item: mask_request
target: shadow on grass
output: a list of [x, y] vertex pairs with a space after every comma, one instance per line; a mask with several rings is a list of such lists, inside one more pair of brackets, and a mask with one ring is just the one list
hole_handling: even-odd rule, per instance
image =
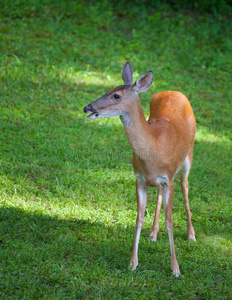
[[119, 227], [108, 227], [99, 222], [92, 223], [86, 220], [63, 220], [53, 217], [36, 213], [27, 213], [21, 209], [0, 207], [1, 232], [0, 243], [2, 268], [3, 274], [1, 286], [2, 290], [9, 296], [14, 294], [19, 288], [21, 291], [21, 296], [25, 295], [29, 297], [39, 292], [37, 290], [40, 285], [41, 293], [37, 296], [42, 296], [44, 292], [49, 294], [56, 293], [56, 289], [62, 289], [65, 294], [71, 292], [77, 295], [95, 283], [102, 280], [104, 281], [104, 277], [110, 277], [111, 270], [127, 270], [127, 266], [130, 249], [126, 240], [127, 230]]
[[[28, 213], [21, 209], [0, 207], [1, 232], [0, 245], [1, 251], [2, 273], [1, 289], [4, 295], [11, 297], [17, 296], [30, 298], [54, 296], [60, 298], [66, 296], [68, 300], [77, 297], [85, 297], [98, 294], [98, 289], [113, 290], [120, 282], [120, 277], [130, 285], [128, 292], [133, 290], [133, 285], [137, 288], [136, 281], [140, 282], [154, 276], [155, 280], [163, 279], [164, 273], [170, 281], [170, 257], [168, 239], [162, 242], [158, 241], [155, 245], [142, 235], [140, 245], [140, 265], [138, 271], [131, 273], [127, 269], [132, 247], [131, 227], [124, 228], [118, 225], [107, 226], [100, 222], [92, 222], [82, 219], [66, 220], [34, 212]], [[177, 238], [176, 242], [182, 276], [195, 276], [200, 271], [209, 283], [210, 278], [219, 278], [228, 289], [230, 280], [228, 257], [219, 246], [214, 246], [209, 238], [205, 243], [203, 239], [198, 243], [190, 243]], [[165, 240], [162, 233], [159, 239]], [[181, 284], [185, 285], [184, 277]]]

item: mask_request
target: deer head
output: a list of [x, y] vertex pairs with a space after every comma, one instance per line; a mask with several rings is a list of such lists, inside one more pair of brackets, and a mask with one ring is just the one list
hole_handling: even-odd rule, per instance
[[122, 77], [124, 84], [110, 90], [104, 95], [100, 98], [95, 101], [84, 107], [84, 113], [91, 113], [88, 116], [89, 119], [95, 119], [103, 117], [112, 117], [119, 116], [125, 119], [127, 114], [131, 109], [131, 107], [138, 98], [139, 93], [143, 92], [149, 89], [152, 83], [153, 79], [153, 72], [151, 71], [148, 72], [139, 77], [133, 85], [133, 74], [132, 67], [129, 61], [127, 61], [123, 68]]

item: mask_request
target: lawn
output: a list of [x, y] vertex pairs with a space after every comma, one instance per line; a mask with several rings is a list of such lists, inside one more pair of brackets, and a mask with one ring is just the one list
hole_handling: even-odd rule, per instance
[[[232, 31], [231, 14], [209, 13], [197, 10], [177, 9], [167, 5], [147, 6], [142, 3], [130, 7], [131, 0], [124, 6], [122, 0], [117, 3], [106, 1], [57, 1], [7, 0], [0, 4], [0, 236], [0, 299], [206, 299], [232, 299], [232, 199], [231, 195], [232, 157], [231, 108], [232, 91]], [[193, 163], [189, 179], [192, 220], [196, 235], [196, 243], [187, 240], [187, 220], [179, 180], [175, 178], [175, 188], [173, 212], [175, 246], [181, 274], [178, 280], [172, 275], [170, 251], [163, 210], [160, 217], [160, 230], [157, 243], [152, 243], [148, 238], [155, 210], [157, 191], [149, 187], [147, 209], [139, 247], [139, 268], [132, 272], [128, 269], [133, 243], [137, 210], [135, 187], [135, 179], [131, 162], [132, 152], [119, 118], [89, 120], [83, 112], [83, 107], [104, 94], [109, 89], [122, 84], [121, 74], [124, 63], [131, 60], [134, 71], [134, 78], [152, 69], [154, 73], [154, 81], [150, 89], [141, 95], [141, 101], [145, 116], [149, 116], [149, 101], [154, 94], [166, 90], [178, 90], [185, 94], [191, 102], [197, 123]]]

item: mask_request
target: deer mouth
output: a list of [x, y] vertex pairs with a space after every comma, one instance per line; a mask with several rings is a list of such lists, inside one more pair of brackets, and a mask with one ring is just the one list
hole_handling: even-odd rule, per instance
[[86, 117], [90, 118], [88, 119], [96, 119], [99, 115], [99, 113], [97, 112], [93, 112], [95, 113], [92, 113]]
[[91, 104], [84, 107], [84, 112], [86, 113], [90, 113], [90, 115], [86, 116], [90, 119], [94, 119], [98, 117], [99, 116], [99, 112], [95, 111], [97, 110], [92, 109]]

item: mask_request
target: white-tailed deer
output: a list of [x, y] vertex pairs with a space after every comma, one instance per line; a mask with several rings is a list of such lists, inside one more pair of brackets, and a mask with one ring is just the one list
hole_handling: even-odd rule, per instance
[[165, 213], [165, 224], [168, 232], [171, 252], [171, 267], [174, 275], [178, 277], [180, 273], [178, 264], [175, 253], [173, 234], [173, 223], [172, 218], [173, 196], [174, 189], [173, 184], [174, 177], [179, 170], [180, 172], [181, 185], [184, 198], [188, 224], [187, 231], [189, 239], [195, 241], [195, 233], [191, 221], [191, 213], [189, 208], [188, 193], [188, 177], [193, 157], [193, 149], [196, 124], [192, 108], [187, 98], [182, 93], [173, 91], [164, 91], [153, 96], [150, 103], [150, 116], [147, 122], [144, 116], [139, 98], [139, 93], [148, 90], [152, 83], [153, 79], [153, 72], [149, 71], [138, 78], [133, 85], [133, 72], [129, 60], [125, 65], [122, 74], [124, 84], [108, 91], [107, 93], [97, 100], [84, 107], [84, 113], [92, 113], [87, 117], [90, 119], [119, 116], [124, 126], [126, 134], [134, 154], [133, 157], [133, 165], [135, 174], [137, 178], [136, 183], [136, 188], [138, 211], [136, 223], [136, 231], [135, 238], [130, 266], [132, 270], [136, 269], [138, 262], [138, 247], [141, 230], [144, 220], [144, 216], [147, 200], [147, 186], [158, 187], [158, 197], [155, 215], [150, 237], [151, 241], [156, 241], [159, 228], [159, 217], [162, 200], [163, 197], [163, 201]]

